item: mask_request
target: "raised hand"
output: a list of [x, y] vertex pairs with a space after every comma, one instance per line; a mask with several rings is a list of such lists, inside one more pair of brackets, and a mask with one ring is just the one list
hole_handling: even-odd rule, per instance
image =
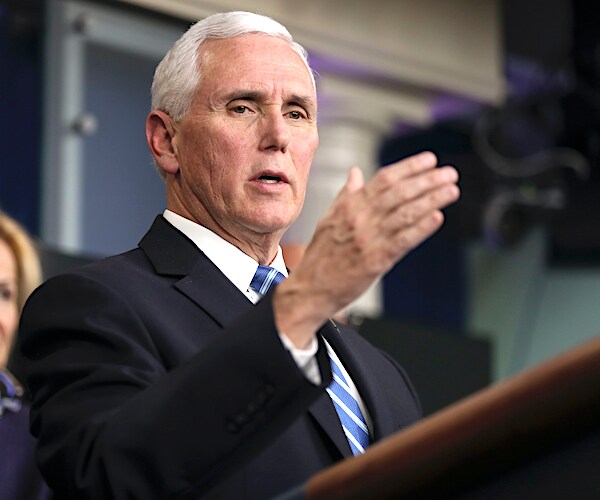
[[380, 169], [372, 179], [365, 184], [360, 169], [354, 167], [350, 172], [347, 183], [320, 222], [302, 260], [289, 278], [279, 286], [274, 297], [275, 320], [279, 330], [284, 333], [299, 347], [308, 344], [318, 327], [328, 318], [360, 296], [364, 291], [410, 251], [439, 229], [443, 222], [442, 209], [457, 200], [459, 195], [457, 170], [449, 166], [435, 168], [438, 160], [432, 152], [424, 152]]

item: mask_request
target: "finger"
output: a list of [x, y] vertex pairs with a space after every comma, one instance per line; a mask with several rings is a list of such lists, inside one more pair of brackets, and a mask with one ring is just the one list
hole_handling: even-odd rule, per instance
[[355, 166], [350, 169], [349, 173], [348, 178], [344, 187], [344, 191], [350, 193], [354, 193], [360, 190], [364, 185], [364, 177], [363, 173], [361, 169]]
[[329, 208], [327, 214], [334, 213], [340, 205], [347, 205], [351, 203], [349, 197], [360, 191], [365, 186], [363, 171], [359, 168], [355, 166], [350, 169], [350, 170], [345, 184], [340, 191], [333, 203]]
[[377, 186], [372, 190], [367, 190], [369, 199], [378, 204], [381, 209], [385, 211], [395, 210], [400, 206], [413, 200], [422, 197], [427, 193], [438, 189], [444, 186], [454, 186], [458, 180], [458, 172], [453, 167], [447, 166], [424, 172], [409, 178], [398, 181], [393, 179], [389, 176], [385, 179], [381, 180]]
[[398, 176], [397, 180], [408, 178], [421, 173], [425, 171], [430, 170], [436, 167], [438, 162], [436, 155], [430, 151], [424, 151], [381, 168], [380, 171], [385, 171], [389, 170], [391, 174]]
[[430, 213], [442, 209], [455, 202], [459, 199], [460, 193], [459, 187], [453, 184], [444, 185], [426, 193], [424, 195], [409, 202], [398, 206], [381, 220], [380, 229], [386, 232], [393, 232], [406, 227], [416, 224]]
[[401, 229], [392, 237], [395, 247], [396, 254], [393, 258], [397, 261], [403, 257], [430, 237], [443, 226], [444, 218], [443, 212], [436, 210], [428, 213], [414, 224]]

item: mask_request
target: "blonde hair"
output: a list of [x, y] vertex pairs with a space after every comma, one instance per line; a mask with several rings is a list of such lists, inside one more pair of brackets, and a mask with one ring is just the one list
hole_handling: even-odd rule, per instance
[[41, 266], [38, 254], [34, 245], [30, 237], [24, 228], [13, 219], [4, 213], [0, 211], [0, 240], [4, 241], [10, 248], [15, 258], [17, 270], [17, 305], [20, 313], [27, 298], [31, 293], [41, 282], [42, 277]]

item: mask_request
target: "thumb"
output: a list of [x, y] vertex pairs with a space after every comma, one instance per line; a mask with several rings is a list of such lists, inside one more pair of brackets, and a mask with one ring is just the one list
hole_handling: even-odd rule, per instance
[[[362, 171], [359, 167], [354, 166], [350, 170], [345, 184], [336, 196], [335, 201], [341, 200], [350, 195], [351, 195], [361, 190], [365, 184], [364, 181], [364, 177]], [[336, 204], [334, 203], [331, 208]]]
[[364, 176], [362, 170], [355, 166], [350, 169], [348, 177], [345, 185], [343, 189], [343, 192], [351, 194], [356, 192], [360, 190], [364, 185]]

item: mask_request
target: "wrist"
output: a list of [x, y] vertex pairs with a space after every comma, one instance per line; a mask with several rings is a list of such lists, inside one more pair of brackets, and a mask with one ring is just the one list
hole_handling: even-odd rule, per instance
[[306, 349], [315, 338], [315, 333], [326, 320], [328, 316], [322, 309], [315, 298], [289, 283], [290, 278], [277, 287], [273, 296], [273, 311], [276, 328], [280, 332], [285, 332], [286, 337], [299, 349]]

